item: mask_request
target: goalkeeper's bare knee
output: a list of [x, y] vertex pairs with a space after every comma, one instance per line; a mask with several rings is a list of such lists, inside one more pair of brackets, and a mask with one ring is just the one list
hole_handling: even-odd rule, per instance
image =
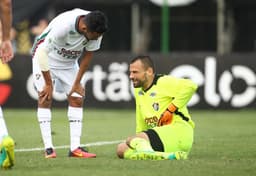
[[127, 149], [129, 149], [129, 145], [128, 147], [127, 144], [125, 142], [121, 142], [123, 143], [118, 144], [116, 151], [117, 156], [120, 158], [124, 158], [124, 154]]

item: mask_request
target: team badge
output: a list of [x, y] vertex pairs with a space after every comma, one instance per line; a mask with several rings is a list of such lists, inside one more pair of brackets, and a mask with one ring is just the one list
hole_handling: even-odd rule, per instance
[[141, 96], [144, 95], [143, 91], [139, 91], [138, 94], [139, 95]]
[[74, 31], [70, 31], [69, 34], [72, 35], [76, 33]]
[[39, 80], [41, 76], [40, 74], [36, 74], [35, 76], [37, 81], [38, 80]]
[[156, 95], [156, 93], [155, 92], [151, 92], [150, 95], [151, 97], [155, 97]]
[[158, 111], [159, 109], [159, 103], [153, 103], [153, 105], [152, 106], [155, 111]]

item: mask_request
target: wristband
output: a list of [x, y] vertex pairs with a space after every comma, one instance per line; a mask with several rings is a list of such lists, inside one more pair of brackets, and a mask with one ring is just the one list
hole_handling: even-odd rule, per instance
[[172, 113], [174, 113], [177, 109], [177, 107], [171, 103], [168, 107], [167, 110]]

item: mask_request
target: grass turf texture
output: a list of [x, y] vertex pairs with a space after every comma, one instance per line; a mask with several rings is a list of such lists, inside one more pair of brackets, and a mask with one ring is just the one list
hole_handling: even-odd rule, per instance
[[[67, 176], [92, 175], [107, 176], [134, 176], [138, 175], [153, 176], [163, 175], [202, 176], [251, 176], [256, 175], [256, 119], [256, 110], [230, 111], [207, 111], [191, 110], [192, 116], [196, 124], [195, 133], [195, 141], [189, 159], [185, 161], [136, 161], [122, 160], [118, 159], [115, 153], [116, 144], [97, 146], [90, 146], [89, 151], [97, 153], [97, 158], [93, 159], [87, 159], [67, 158], [68, 148], [57, 149], [57, 159], [44, 159], [43, 151], [36, 151], [24, 152], [20, 151], [16, 152], [16, 163], [13, 169], [5, 171], [0, 169], [0, 175], [31, 176], [43, 175], [48, 176], [56, 175]], [[85, 115], [81, 143], [85, 144], [103, 141], [112, 141], [123, 140], [128, 136], [134, 134], [135, 128], [135, 112], [132, 110], [105, 110], [87, 109], [84, 114]], [[21, 109], [3, 109], [9, 132], [16, 142], [16, 149], [43, 148], [40, 132], [35, 110]], [[53, 131], [53, 141], [55, 146], [69, 145], [69, 127], [65, 109], [53, 109], [52, 129]]]

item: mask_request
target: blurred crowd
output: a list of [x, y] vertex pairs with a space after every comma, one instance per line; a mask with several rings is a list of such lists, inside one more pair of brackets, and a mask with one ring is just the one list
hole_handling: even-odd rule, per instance
[[[48, 24], [48, 20], [43, 18], [44, 19], [40, 19], [35, 25], [30, 25], [30, 22], [27, 20], [21, 22], [15, 26], [11, 28], [11, 38], [14, 51], [15, 54], [29, 54], [35, 38], [37, 36], [46, 28]], [[0, 32], [0, 42], [1, 44], [2, 37]], [[0, 26], [0, 30], [2, 30], [1, 24]]]

